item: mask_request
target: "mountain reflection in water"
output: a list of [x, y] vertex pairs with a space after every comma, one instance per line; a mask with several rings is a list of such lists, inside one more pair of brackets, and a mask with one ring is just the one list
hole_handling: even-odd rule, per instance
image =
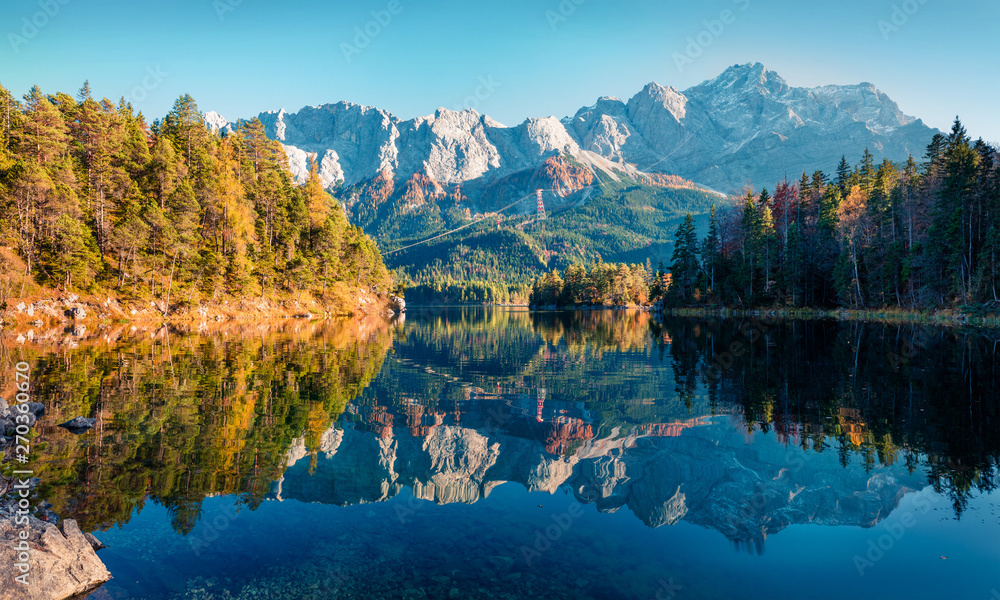
[[[0, 356], [5, 374], [18, 359], [32, 363], [37, 397], [49, 407], [38, 438], [35, 469], [56, 512], [127, 545], [132, 538], [107, 529], [113, 526], [146, 527], [137, 512], [152, 501], [165, 509], [172, 529], [184, 535], [206, 525], [216, 496], [232, 495], [240, 512], [295, 501], [345, 507], [379, 502], [405, 511], [414, 502], [491, 507], [511, 499], [508, 492], [493, 500], [504, 482], [579, 502], [601, 513], [623, 512], [651, 529], [683, 522], [711, 529], [753, 554], [764, 553], [767, 538], [794, 524], [873, 526], [888, 517], [911, 492], [929, 489], [947, 500], [953, 517], [996, 488], [1000, 434], [1000, 375], [992, 336], [979, 332], [824, 321], [783, 322], [658, 318], [643, 312], [613, 311], [536, 313], [513, 309], [416, 310], [397, 322], [299, 322], [274, 326], [235, 325], [207, 335], [177, 330], [110, 331], [75, 348], [19, 347]], [[53, 425], [78, 415], [99, 417], [99, 427], [78, 438]]]

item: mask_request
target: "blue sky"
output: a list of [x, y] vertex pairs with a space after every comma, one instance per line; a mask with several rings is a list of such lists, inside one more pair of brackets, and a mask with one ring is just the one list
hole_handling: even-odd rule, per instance
[[510, 125], [530, 116], [564, 116], [606, 94], [627, 99], [650, 81], [683, 89], [713, 77], [733, 63], [760, 62], [795, 86], [872, 82], [898, 102], [903, 111], [945, 130], [959, 114], [973, 136], [1000, 142], [1000, 60], [991, 48], [1000, 32], [1000, 3], [995, 0], [842, 0], [823, 2], [792, 2], [781, 0], [636, 1], [620, 0], [380, 0], [268, 2], [261, 0], [180, 0], [166, 4], [118, 0], [5, 0], [0, 7], [0, 83], [20, 95], [37, 83], [45, 92], [76, 92], [87, 78], [96, 96], [126, 97], [151, 120], [166, 114], [177, 95], [190, 92], [203, 111], [215, 110], [232, 119], [284, 107], [289, 110], [341, 100], [379, 106], [404, 119], [431, 113], [438, 107], [472, 107]]

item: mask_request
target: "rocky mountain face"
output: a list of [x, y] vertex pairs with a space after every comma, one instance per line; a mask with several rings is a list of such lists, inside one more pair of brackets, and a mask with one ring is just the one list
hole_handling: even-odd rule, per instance
[[791, 178], [819, 168], [831, 173], [843, 154], [854, 164], [868, 147], [876, 157], [902, 161], [910, 154], [920, 156], [936, 131], [900, 111], [897, 104], [869, 83], [811, 88], [790, 87], [782, 77], [758, 63], [730, 67], [719, 76], [682, 92], [650, 83], [626, 103], [614, 98], [604, 98], [563, 121], [585, 149], [635, 164], [640, 170], [672, 173], [726, 192], [737, 191], [748, 182], [756, 187], [772, 186], [787, 175]]
[[750, 444], [738, 426], [726, 422], [664, 430], [660, 435], [634, 433], [620, 437], [617, 428], [599, 439], [587, 439], [570, 456], [549, 454], [541, 441], [525, 439], [499, 432], [444, 425], [433, 428], [423, 436], [410, 435], [404, 428], [382, 435], [350, 429], [329, 429], [316, 449], [316, 468], [311, 472], [310, 451], [301, 440], [289, 451], [287, 471], [274, 488], [275, 498], [344, 505], [385, 501], [409, 487], [416, 497], [440, 503], [472, 503], [487, 496], [496, 485], [513, 480], [530, 489], [552, 492], [567, 485], [580, 501], [595, 504], [600, 511], [612, 512], [625, 507], [652, 528], [684, 520], [717, 530], [737, 542], [761, 548], [766, 537], [792, 524], [873, 526], [891, 512], [905, 493], [924, 486], [903, 467], [878, 467], [867, 473], [862, 465], [841, 466], [835, 452], [818, 453], [779, 443], [773, 435], [756, 435]]
[[[514, 174], [532, 170], [553, 156], [570, 156], [574, 161], [613, 177], [616, 172], [668, 173], [725, 192], [737, 192], [745, 185], [772, 186], [787, 174], [791, 179], [817, 168], [832, 171], [843, 154], [856, 163], [867, 146], [878, 159], [905, 160], [908, 154], [920, 156], [936, 130], [901, 112], [897, 104], [869, 83], [811, 88], [790, 87], [781, 77], [758, 63], [732, 66], [716, 78], [683, 91], [651, 83], [626, 102], [608, 96], [562, 120], [551, 117], [530, 119], [510, 128], [471, 109], [458, 112], [440, 108], [435, 114], [404, 121], [381, 109], [344, 102], [304, 108], [297, 113], [269, 112], [259, 114], [269, 136], [283, 143], [294, 173], [302, 181], [308, 173], [308, 158], [315, 156], [323, 182], [328, 186], [356, 186], [379, 177], [392, 176], [399, 191], [415, 176], [426, 177], [442, 189], [459, 186], [474, 203], [479, 192]], [[205, 116], [211, 129], [224, 132], [233, 126], [215, 112]]]

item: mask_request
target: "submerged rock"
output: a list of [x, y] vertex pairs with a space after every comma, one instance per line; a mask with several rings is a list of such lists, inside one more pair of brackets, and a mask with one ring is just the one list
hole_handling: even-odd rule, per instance
[[97, 420], [94, 418], [77, 417], [58, 426], [63, 427], [73, 433], [78, 434], [85, 432], [95, 426]]
[[[96, 554], [91, 541], [83, 534], [74, 520], [69, 519], [63, 522], [62, 530], [54, 524], [31, 518], [26, 526], [14, 525], [13, 518], [0, 519], [0, 580], [4, 581], [2, 596], [5, 600], [66, 600], [83, 597], [111, 579], [111, 575]], [[26, 543], [30, 548], [30, 570], [27, 574], [27, 585], [18, 582], [14, 579], [23, 574], [15, 564], [19, 562], [17, 546], [21, 532], [26, 532]]]

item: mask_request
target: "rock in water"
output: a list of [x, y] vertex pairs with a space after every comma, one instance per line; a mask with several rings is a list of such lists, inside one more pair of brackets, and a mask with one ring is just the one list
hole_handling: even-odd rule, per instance
[[[26, 526], [15, 526], [11, 518], [0, 519], [0, 579], [3, 583], [1, 596], [6, 600], [67, 600], [72, 598], [83, 597], [111, 579], [111, 575], [96, 554], [91, 543], [78, 527], [76, 521], [69, 519], [63, 522], [62, 532], [56, 525], [32, 518]], [[27, 543], [31, 547], [30, 568], [26, 585], [16, 582], [14, 578], [22, 574], [15, 565], [18, 561], [18, 551], [15, 547], [19, 542], [18, 536], [21, 531], [28, 531]]]
[[95, 535], [88, 533], [83, 534], [95, 552], [100, 550], [106, 548], [106, 547]]
[[403, 297], [392, 295], [389, 298], [389, 307], [393, 310], [401, 313], [406, 311], [406, 303]]
[[77, 417], [58, 426], [65, 428], [71, 432], [77, 434], [83, 433], [95, 426], [97, 420], [94, 418]]

